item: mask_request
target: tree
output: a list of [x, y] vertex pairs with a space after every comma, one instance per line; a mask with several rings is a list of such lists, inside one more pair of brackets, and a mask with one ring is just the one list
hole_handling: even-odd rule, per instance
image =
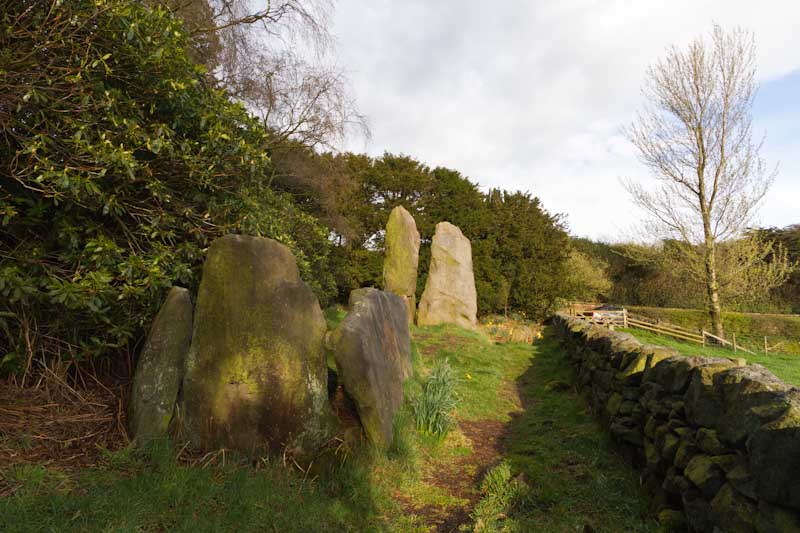
[[718, 274], [718, 243], [737, 236], [750, 224], [760, 202], [774, 178], [774, 172], [769, 174], [759, 153], [762, 143], [752, 141], [752, 120], [750, 112], [756, 92], [755, 73], [755, 42], [751, 33], [741, 29], [725, 32], [719, 25], [715, 25], [708, 40], [697, 38], [684, 50], [671, 46], [666, 56], [648, 69], [643, 94], [647, 103], [635, 122], [625, 132], [638, 151], [641, 161], [649, 167], [660, 184], [655, 190], [650, 190], [630, 180], [626, 185], [635, 202], [651, 216], [649, 228], [658, 236], [677, 238], [690, 245], [685, 247], [687, 263], [702, 272], [709, 315], [715, 335], [724, 335]]
[[272, 237], [292, 248], [303, 275], [323, 301], [334, 292], [334, 278], [328, 267], [329, 231], [292, 201], [267, 187], [273, 163], [267, 153], [271, 132], [222, 91], [210, 87], [204, 69], [189, 58], [190, 43], [182, 23], [161, 7], [151, 8], [135, 0], [75, 0], [58, 4], [47, 0], [16, 1], [0, 0], [0, 20], [6, 29], [0, 36], [4, 72], [0, 80], [0, 372], [30, 368], [32, 362], [50, 354], [66, 362], [134, 350], [171, 284], [193, 288], [197, 284], [206, 248], [214, 238], [233, 232]]
[[245, 104], [249, 111], [258, 115], [273, 134], [271, 141], [276, 144], [290, 139], [311, 147], [322, 146], [330, 147], [342, 140], [352, 127], [368, 136], [365, 118], [358, 111], [351, 93], [348, 79], [335, 61], [333, 39], [329, 31], [329, 21], [333, 3], [328, 0], [276, 0], [255, 3], [251, 0], [149, 0], [166, 6], [183, 19], [195, 43], [195, 57], [203, 62], [218, 83], [233, 97]]

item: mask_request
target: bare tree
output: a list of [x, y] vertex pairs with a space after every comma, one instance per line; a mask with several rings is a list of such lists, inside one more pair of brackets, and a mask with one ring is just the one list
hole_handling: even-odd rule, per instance
[[648, 227], [659, 238], [676, 238], [694, 246], [682, 247], [688, 252], [687, 265], [693, 265], [703, 276], [709, 313], [715, 334], [723, 336], [718, 267], [718, 243], [741, 235], [751, 222], [761, 200], [774, 179], [775, 172], [768, 172], [759, 153], [763, 142], [753, 142], [751, 110], [757, 88], [755, 80], [755, 42], [752, 34], [742, 28], [727, 32], [715, 24], [709, 39], [697, 38], [684, 50], [672, 46], [664, 58], [648, 68], [643, 93], [647, 104], [625, 133], [637, 149], [642, 162], [651, 169], [659, 185], [653, 190], [631, 180], [625, 183], [635, 202], [651, 216]]
[[198, 58], [205, 63], [218, 81], [232, 96], [245, 104], [251, 112], [258, 114], [280, 142], [290, 139], [309, 147], [321, 146], [332, 148], [353, 130], [365, 135], [369, 133], [364, 116], [359, 113], [351, 94], [349, 81], [340, 67], [336, 64], [332, 37], [329, 30], [332, 1], [324, 0], [153, 0], [167, 6], [184, 19], [198, 46]]

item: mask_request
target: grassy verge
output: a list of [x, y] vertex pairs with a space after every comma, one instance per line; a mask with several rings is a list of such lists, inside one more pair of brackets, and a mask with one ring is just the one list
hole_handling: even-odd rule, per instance
[[[723, 320], [726, 332], [728, 336], [735, 332], [739, 342], [754, 351], [762, 346], [764, 336], [768, 336], [768, 342], [771, 346], [780, 342], [781, 346], [780, 351], [784, 353], [800, 355], [800, 315], [765, 314], [755, 313], [723, 312]], [[634, 307], [628, 307], [630, 312], [684, 327], [697, 330], [704, 329], [711, 331], [710, 320], [706, 311], [698, 309], [689, 309], [646, 307]]]
[[613, 443], [601, 428], [572, 384], [573, 375], [555, 339], [547, 337], [536, 343], [532, 363], [517, 382], [525, 407], [510, 424], [504, 460], [487, 478], [484, 497], [474, 512], [476, 530], [525, 532], [532, 531], [656, 531], [656, 523], [647, 517], [646, 503], [638, 493], [638, 475], [615, 453]]
[[638, 329], [629, 329], [625, 331], [633, 335], [643, 343], [660, 345], [676, 349], [681, 355], [692, 356], [725, 357], [740, 357], [745, 359], [750, 363], [761, 364], [783, 380], [793, 385], [800, 386], [800, 355], [780, 354], [765, 355], [761, 354], [753, 355], [740, 351], [734, 353], [731, 349], [715, 347], [705, 347]]
[[[432, 525], [480, 531], [573, 531], [588, 524], [598, 531], [649, 530], [650, 524], [642, 519], [635, 474], [613, 452], [611, 444], [569, 385], [571, 374], [555, 343], [547, 339], [532, 347], [526, 344], [496, 344], [480, 333], [442, 326], [413, 329], [415, 376], [405, 384], [407, 403], [397, 418], [395, 445], [386, 454], [365, 448], [348, 456], [345, 463], [313, 477], [288, 468], [276, 459], [249, 462], [231, 455], [189, 465], [175, 460], [176, 450], [164, 444], [143, 450], [128, 448], [108, 455], [103, 465], [69, 472], [41, 465], [0, 466], [0, 531], [384, 531], [429, 531]], [[443, 437], [418, 433], [411, 407], [433, 369], [446, 359], [452, 372], [457, 403], [453, 414], [457, 424]], [[327, 317], [334, 324], [344, 315], [341, 310], [328, 312]], [[486, 447], [487, 441], [505, 442], [505, 450]], [[485, 469], [494, 473], [483, 482]], [[514, 489], [499, 493], [504, 485]]]

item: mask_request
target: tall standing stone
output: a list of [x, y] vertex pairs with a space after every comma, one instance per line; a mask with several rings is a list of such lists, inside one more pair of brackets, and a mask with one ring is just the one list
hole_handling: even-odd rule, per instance
[[183, 429], [194, 444], [206, 448], [226, 447], [246, 451], [267, 448], [274, 451], [286, 450], [298, 457], [309, 457], [327, 437], [332, 423], [332, 414], [327, 396], [327, 367], [323, 349], [326, 323], [317, 299], [309, 287], [301, 281], [295, 258], [287, 247], [271, 239], [236, 235], [227, 235], [214, 241], [209, 248], [198, 293], [193, 337], [183, 384]]
[[420, 326], [448, 323], [471, 329], [476, 327], [477, 297], [475, 285], [470, 241], [464, 236], [459, 228], [447, 222], [440, 222], [436, 227], [431, 249], [431, 261], [426, 286], [419, 305], [417, 321]]
[[392, 442], [394, 417], [403, 400], [403, 381], [413, 374], [411, 351], [411, 343], [404, 302], [398, 295], [371, 288], [353, 291], [350, 298], [351, 306], [348, 315], [332, 335], [332, 343], [338, 372], [346, 391], [353, 399], [367, 438], [378, 447], [387, 448]]
[[392, 211], [387, 222], [385, 242], [386, 250], [383, 274], [385, 290], [401, 296], [404, 300], [406, 305], [409, 325], [413, 322], [416, 305], [415, 297], [419, 256], [420, 236], [413, 217], [403, 206], [397, 206]]
[[175, 405], [183, 376], [184, 362], [190, 345], [192, 334], [192, 305], [188, 289], [172, 287], [154, 320], [138, 361], [131, 393], [130, 410], [130, 427], [132, 435], [137, 439], [144, 440], [165, 436], [173, 416]]

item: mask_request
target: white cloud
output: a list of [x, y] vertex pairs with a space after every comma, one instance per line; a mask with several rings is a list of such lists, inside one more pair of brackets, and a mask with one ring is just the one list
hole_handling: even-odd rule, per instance
[[[529, 190], [541, 197], [548, 210], [566, 213], [575, 234], [613, 238], [638, 218], [619, 182], [619, 178], [646, 175], [630, 147], [620, 134], [620, 127], [631, 120], [639, 103], [639, 89], [647, 65], [659, 58], [670, 44], [682, 45], [709, 30], [713, 20], [727, 27], [741, 25], [755, 32], [759, 48], [759, 73], [763, 81], [774, 80], [800, 67], [800, 48], [795, 26], [800, 17], [800, 3], [793, 0], [765, 2], [726, 1], [562, 0], [540, 1], [348, 1], [338, 3], [334, 31], [338, 35], [340, 59], [349, 69], [360, 107], [370, 119], [374, 137], [366, 148], [374, 155], [386, 150], [415, 156], [430, 165], [442, 165], [459, 170], [484, 186]], [[797, 141], [775, 140], [770, 133], [764, 155], [783, 160], [783, 173], [764, 206], [762, 223], [781, 224], [792, 222], [786, 195], [799, 193], [796, 179], [782, 177], [800, 170]], [[350, 149], [363, 150], [363, 144], [354, 143]]]

